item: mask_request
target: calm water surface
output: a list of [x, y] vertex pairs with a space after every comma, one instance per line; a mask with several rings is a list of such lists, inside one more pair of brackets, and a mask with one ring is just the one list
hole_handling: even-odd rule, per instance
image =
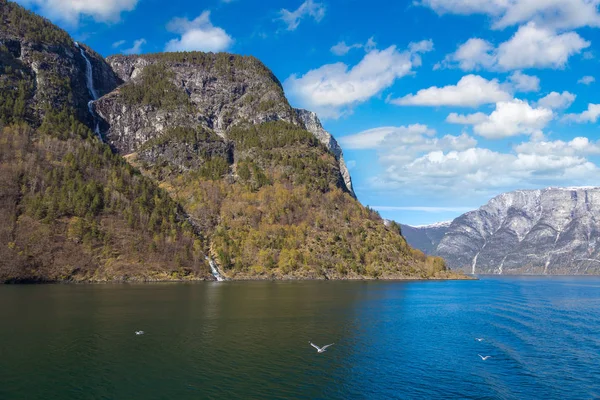
[[[0, 399], [286, 399], [415, 399], [438, 398], [487, 399], [600, 399], [600, 278], [487, 278], [474, 282], [267, 282], [131, 285], [78, 285], [0, 286]], [[321, 355], [308, 345], [309, 339], [319, 344], [337, 343]], [[145, 330], [145, 336], [135, 336], [135, 330]], [[492, 356], [483, 362], [477, 354]]]

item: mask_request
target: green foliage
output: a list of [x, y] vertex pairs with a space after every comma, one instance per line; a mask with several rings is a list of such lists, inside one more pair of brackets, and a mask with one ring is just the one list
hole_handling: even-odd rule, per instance
[[170, 128], [161, 135], [146, 142], [140, 147], [140, 151], [148, 150], [155, 147], [159, 147], [168, 144], [172, 144], [183, 143], [193, 145], [199, 142], [212, 141], [219, 141], [218, 136], [211, 131], [201, 128], [181, 127], [176, 127]]
[[0, 20], [2, 23], [2, 30], [12, 34], [23, 38], [28, 41], [37, 42], [41, 42], [53, 45], [70, 45], [72, 42], [68, 33], [56, 26], [46, 19], [35, 14], [12, 2], [5, 0], [0, 0]]
[[193, 51], [195, 52], [173, 52], [149, 54], [145, 54], [144, 58], [150, 61], [165, 63], [187, 64], [201, 68], [204, 70], [213, 71], [224, 79], [234, 80], [240, 78], [232, 73], [235, 69], [239, 74], [243, 72], [256, 76], [265, 76], [270, 81], [279, 92], [284, 93], [281, 85], [277, 79], [267, 67], [259, 60], [252, 56], [243, 56], [226, 53], [208, 53]]
[[132, 81], [120, 88], [120, 91], [126, 104], [133, 105], [148, 105], [158, 109], [173, 110], [182, 107], [190, 109], [191, 105], [190, 101], [185, 91], [175, 85], [174, 80], [174, 73], [162, 63], [158, 63], [149, 65], [145, 67], [139, 80]]
[[220, 157], [215, 157], [208, 160], [201, 166], [199, 170], [199, 174], [202, 178], [210, 180], [218, 180], [220, 179], [229, 172], [229, 163], [224, 158]]
[[320, 145], [320, 142], [309, 132], [295, 125], [281, 121], [274, 121], [257, 125], [232, 127], [228, 134], [228, 138], [235, 142], [236, 149], [245, 150], [252, 148], [259, 148], [262, 150], [271, 150], [288, 146], [292, 146], [305, 145], [314, 147]]
[[[171, 276], [171, 267], [179, 276], [197, 276], [206, 273], [202, 253], [207, 250], [203, 240], [196, 234], [180, 208], [167, 193], [112, 152], [108, 146], [101, 143], [66, 111], [58, 113], [48, 112], [42, 126], [36, 131], [26, 125], [13, 125], [5, 127], [0, 133], [0, 177], [15, 187], [9, 191], [1, 179], [2, 196], [0, 200], [0, 215], [6, 223], [0, 228], [0, 256], [6, 259], [0, 262], [0, 281], [8, 279], [36, 279], [51, 280], [74, 279], [116, 279], [122, 274], [133, 277]], [[79, 269], [69, 270], [69, 265], [78, 258]]]
[[31, 77], [20, 61], [16, 60], [5, 46], [0, 46], [0, 122], [7, 124], [21, 122], [25, 120], [27, 113], [27, 102], [33, 94], [33, 81]]

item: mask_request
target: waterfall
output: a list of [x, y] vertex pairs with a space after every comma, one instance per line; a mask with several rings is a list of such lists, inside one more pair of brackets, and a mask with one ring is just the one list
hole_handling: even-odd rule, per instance
[[96, 114], [93, 109], [93, 105], [94, 101], [98, 99], [98, 95], [94, 87], [93, 78], [93, 72], [92, 65], [85, 53], [84, 49], [75, 41], [75, 46], [80, 49], [80, 53], [85, 60], [86, 64], [86, 85], [88, 89], [89, 93], [92, 98], [87, 104], [88, 110], [92, 117], [95, 124], [94, 131], [102, 141], [100, 134], [99, 122]]
[[206, 257], [206, 260], [208, 260], [211, 270], [211, 271], [213, 275], [217, 281], [224, 281], [225, 279], [219, 272], [218, 268], [216, 264], [212, 259], [213, 258]]

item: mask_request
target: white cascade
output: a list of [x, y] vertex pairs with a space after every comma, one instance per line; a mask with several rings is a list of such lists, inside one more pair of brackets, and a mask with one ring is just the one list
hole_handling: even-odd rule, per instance
[[86, 63], [86, 85], [90, 94], [92, 98], [88, 103], [88, 109], [90, 114], [91, 114], [95, 124], [94, 132], [102, 139], [100, 133], [99, 122], [97, 117], [93, 109], [93, 102], [98, 99], [98, 95], [94, 87], [93, 78], [93, 72], [92, 65], [85, 53], [84, 49], [76, 42], [75, 43], [76, 47], [79, 48], [81, 55], [85, 59]]
[[220, 273], [216, 264], [211, 258], [207, 257], [206, 256], [206, 260], [208, 260], [211, 270], [211, 272], [217, 281], [224, 281], [225, 279]]

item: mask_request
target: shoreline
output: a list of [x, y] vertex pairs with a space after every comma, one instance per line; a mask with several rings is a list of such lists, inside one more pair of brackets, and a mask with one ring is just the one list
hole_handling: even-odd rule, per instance
[[[227, 278], [222, 282], [316, 282], [375, 282], [379, 281], [386, 282], [425, 282], [429, 281], [433, 282], [452, 281], [476, 281], [480, 279], [473, 277], [466, 276], [449, 278], [439, 277], [428, 278], [416, 277], [379, 277], [375, 278], [363, 277], [341, 278], [329, 278], [323, 277], [319, 278], [297, 277], [276, 278], [270, 277], [253, 277]], [[208, 282], [218, 283], [217, 279], [195, 278], [190, 279], [178, 279], [174, 280], [162, 279], [142, 279], [88, 280], [40, 281], [25, 280], [21, 281], [0, 282], [0, 285], [8, 286], [19, 285], [27, 286], [28, 285], [97, 285], [112, 284], [116, 285], [121, 284], [154, 284], [169, 283], [178, 284]]]

